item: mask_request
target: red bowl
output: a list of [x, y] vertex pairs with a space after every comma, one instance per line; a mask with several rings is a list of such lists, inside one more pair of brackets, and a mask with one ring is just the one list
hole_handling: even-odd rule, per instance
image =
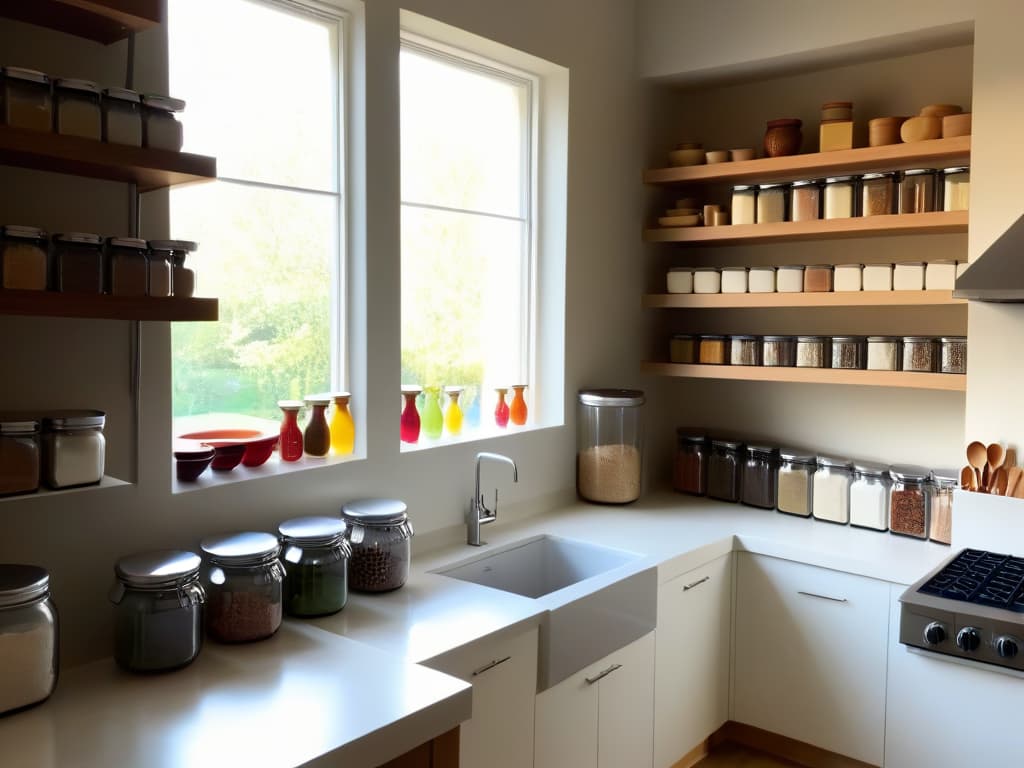
[[230, 471], [240, 463], [245, 453], [247, 446], [243, 443], [214, 446], [215, 454], [212, 463], [212, 469], [216, 471]]
[[231, 470], [240, 463], [248, 467], [257, 467], [266, 462], [276, 446], [279, 438], [278, 434], [252, 429], [223, 429], [193, 432], [180, 435], [181, 439], [198, 441], [215, 449], [216, 453], [212, 465], [214, 470], [224, 471]]
[[174, 447], [174, 456], [176, 463], [176, 475], [179, 481], [195, 481], [206, 469], [210, 465], [216, 454], [216, 449], [200, 444], [177, 443]]
[[246, 450], [242, 459], [242, 464], [247, 467], [258, 467], [267, 461], [272, 454], [278, 443], [279, 435], [275, 434], [251, 441], [246, 446]]

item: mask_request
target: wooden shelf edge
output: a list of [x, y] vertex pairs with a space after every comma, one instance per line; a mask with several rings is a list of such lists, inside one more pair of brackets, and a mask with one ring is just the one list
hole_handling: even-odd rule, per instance
[[0, 497], [0, 502], [14, 502], [35, 499], [44, 499], [55, 496], [76, 493], [94, 492], [112, 488], [128, 487], [133, 483], [113, 477], [105, 475], [98, 485], [60, 489], [50, 489], [42, 487], [34, 493], [6, 496]]
[[201, 298], [156, 298], [64, 293], [44, 291], [0, 290], [0, 315], [158, 321], [217, 321], [219, 309], [217, 299]]
[[900, 170], [916, 166], [926, 167], [934, 163], [953, 165], [970, 162], [971, 136], [965, 136], [912, 143], [834, 151], [706, 165], [661, 168], [644, 170], [643, 181], [648, 184], [668, 184], [754, 181], [759, 182], [778, 181], [847, 173], [887, 170]]
[[656, 362], [642, 362], [641, 373], [680, 378], [841, 385], [920, 389], [937, 391], [966, 392], [966, 376], [953, 374], [799, 368], [791, 367], [720, 366], [714, 365], [679, 364]]
[[0, 16], [48, 28], [108, 45], [123, 39], [133, 32], [141, 32], [156, 26], [164, 20], [164, 0], [0, 0]]
[[642, 296], [642, 307], [649, 309], [688, 309], [801, 308], [900, 307], [967, 307], [967, 300], [954, 298], [949, 290], [916, 291], [873, 291], [816, 293], [674, 294], [646, 294]]

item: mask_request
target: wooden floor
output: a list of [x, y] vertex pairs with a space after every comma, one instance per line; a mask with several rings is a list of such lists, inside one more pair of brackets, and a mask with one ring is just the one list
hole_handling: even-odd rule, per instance
[[696, 764], [695, 768], [792, 768], [798, 764], [768, 755], [762, 752], [754, 750], [732, 743], [725, 743], [715, 748], [711, 754]]

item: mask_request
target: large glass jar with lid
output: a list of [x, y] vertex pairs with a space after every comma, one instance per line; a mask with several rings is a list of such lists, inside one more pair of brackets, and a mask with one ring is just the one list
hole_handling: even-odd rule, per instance
[[59, 638], [57, 609], [50, 597], [48, 571], [35, 565], [0, 564], [0, 683], [0, 715], [41, 702], [48, 698], [56, 687], [59, 669]]
[[711, 445], [711, 450], [708, 461], [708, 490], [707, 495], [712, 498], [730, 502], [738, 502], [740, 495], [740, 490], [743, 446], [739, 442], [727, 440], [712, 440]]
[[673, 471], [673, 486], [676, 491], [701, 496], [706, 495], [708, 448], [707, 437], [703, 432], [678, 428], [677, 433], [677, 443]]
[[823, 456], [818, 456], [817, 467], [813, 481], [813, 516], [817, 519], [845, 525], [849, 523], [850, 486], [853, 478], [853, 464], [846, 459]]
[[854, 462], [854, 476], [850, 486], [850, 525], [884, 532], [888, 528], [890, 481], [887, 466], [868, 462]]
[[929, 536], [929, 513], [931, 489], [929, 483], [930, 471], [923, 467], [905, 465], [891, 467], [893, 482], [891, 496], [889, 527], [892, 533], [925, 539]]
[[200, 582], [201, 558], [194, 552], [166, 550], [140, 553], [122, 558], [115, 565], [115, 581], [109, 597], [115, 608], [115, 628], [114, 659], [120, 667], [133, 672], [155, 672], [180, 668], [192, 662], [198, 655], [202, 647], [203, 611], [205, 592]]
[[47, 132], [53, 130], [53, 107], [49, 77], [44, 73], [34, 70], [17, 67], [5, 67], [3, 71], [4, 75], [4, 123], [12, 127]]
[[140, 147], [142, 142], [141, 97], [136, 91], [122, 88], [108, 88], [103, 91], [102, 109], [103, 125], [103, 140], [108, 143]]
[[276, 536], [263, 532], [242, 532], [203, 539], [200, 544], [206, 567], [205, 583], [208, 597], [206, 623], [207, 631], [212, 638], [226, 643], [248, 642], [270, 637], [279, 629], [282, 620], [284, 568], [279, 559], [281, 547]]
[[95, 82], [79, 79], [61, 78], [54, 81], [54, 87], [56, 114], [55, 127], [58, 134], [99, 141], [102, 136], [102, 122], [100, 102], [100, 90]]
[[371, 498], [347, 502], [341, 509], [341, 516], [347, 527], [347, 538], [351, 545], [351, 555], [349, 561], [349, 586], [352, 590], [364, 592], [382, 592], [394, 590], [403, 586], [408, 577], [411, 560], [411, 539], [414, 533], [405, 502], [394, 499]]
[[106, 443], [103, 431], [105, 424], [105, 414], [102, 410], [72, 410], [51, 411], [42, 419], [42, 460], [43, 478], [46, 485], [55, 489], [99, 484], [103, 477], [105, 468], [105, 451]]
[[100, 294], [104, 292], [104, 281], [102, 240], [98, 234], [73, 232], [60, 234], [54, 236], [53, 259], [53, 288], [58, 291], [65, 292]]
[[813, 479], [816, 469], [816, 459], [813, 455], [789, 449], [782, 449], [780, 453], [777, 486], [777, 508], [779, 512], [804, 517], [810, 517], [813, 509]]
[[282, 543], [282, 558], [286, 573], [284, 589], [284, 610], [290, 615], [302, 617], [322, 616], [337, 613], [345, 607], [348, 595], [348, 565], [352, 547], [346, 538], [346, 524], [339, 517], [313, 516], [292, 519], [281, 523], [278, 529]]
[[145, 240], [136, 238], [107, 238], [107, 266], [105, 271], [107, 279], [107, 293], [117, 296], [131, 296], [138, 297], [147, 295], [148, 284], [147, 261], [148, 244]]
[[583, 500], [600, 503], [623, 504], [633, 502], [640, 496], [643, 452], [643, 432], [642, 407], [645, 401], [644, 392], [637, 390], [613, 389], [591, 389], [579, 391], [577, 401], [577, 492]]
[[[190, 241], [176, 240], [153, 240], [148, 243], [150, 250], [150, 277], [152, 282], [155, 262], [160, 262], [159, 270], [164, 270], [163, 263], [169, 260], [172, 272], [170, 294], [176, 297], [193, 297], [196, 287], [195, 271], [185, 266], [186, 257], [197, 250], [198, 244]], [[151, 288], [151, 295], [165, 295], [162, 293], [154, 293]]]
[[181, 150], [183, 143], [183, 132], [181, 123], [176, 119], [175, 114], [184, 110], [185, 102], [175, 98], [155, 95], [144, 95], [142, 101], [143, 145], [147, 147], [177, 152]]
[[765, 509], [774, 509], [777, 503], [778, 453], [774, 447], [748, 444], [742, 466], [741, 493], [741, 502], [747, 505]]

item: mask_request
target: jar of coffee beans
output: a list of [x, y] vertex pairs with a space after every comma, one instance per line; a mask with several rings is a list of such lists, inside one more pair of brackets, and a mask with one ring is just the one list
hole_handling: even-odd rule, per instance
[[281, 547], [277, 537], [266, 532], [244, 532], [207, 538], [201, 541], [200, 546], [205, 560], [207, 601], [206, 624], [208, 634], [215, 639], [227, 643], [247, 642], [271, 637], [282, 623], [284, 568], [279, 559]]
[[349, 586], [352, 590], [366, 592], [383, 592], [400, 588], [408, 578], [411, 556], [411, 539], [414, 533], [411, 523], [408, 519], [407, 506], [403, 501], [391, 499], [363, 499], [343, 504], [341, 515], [347, 526], [347, 536], [352, 549], [349, 564]]
[[890, 471], [893, 481], [890, 499], [890, 514], [889, 527], [892, 533], [925, 539], [929, 536], [929, 514], [931, 487], [929, 483], [930, 472], [927, 468], [912, 466], [893, 466]]

